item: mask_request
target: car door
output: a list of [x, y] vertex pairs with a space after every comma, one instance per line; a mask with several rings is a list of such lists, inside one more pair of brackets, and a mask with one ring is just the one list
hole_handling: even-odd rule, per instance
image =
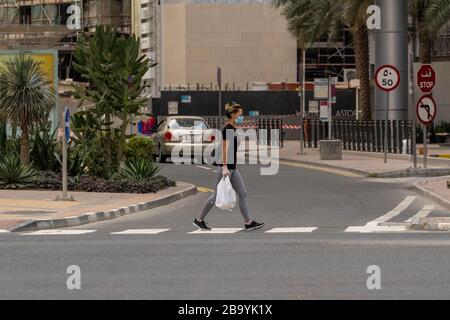
[[162, 140], [165, 130], [164, 129], [167, 122], [166, 119], [164, 119], [158, 124], [155, 130], [155, 132], [152, 136], [152, 138], [154, 145], [153, 150], [153, 154], [158, 154], [159, 152], [159, 145], [165, 142]]

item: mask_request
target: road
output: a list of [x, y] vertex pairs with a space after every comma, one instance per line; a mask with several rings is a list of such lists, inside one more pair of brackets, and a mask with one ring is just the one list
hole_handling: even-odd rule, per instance
[[[242, 231], [243, 221], [238, 209], [228, 212], [214, 208], [206, 219], [214, 232], [195, 232], [192, 221], [209, 195], [215, 175], [214, 167], [189, 165], [176, 166], [170, 163], [164, 165], [163, 174], [171, 178], [196, 184], [201, 192], [170, 205], [112, 220], [66, 229], [58, 230], [58, 234], [39, 233], [0, 234], [0, 299], [270, 299], [450, 299], [450, 277], [447, 267], [450, 263], [450, 233], [420, 232], [407, 231], [401, 224], [424, 209], [443, 210], [438, 205], [408, 189], [405, 180], [378, 180], [359, 177], [332, 170], [315, 170], [298, 164], [282, 162], [277, 176], [260, 176], [258, 165], [242, 165], [240, 169], [247, 186], [252, 215], [267, 225], [263, 229], [251, 232]], [[79, 266], [81, 273], [81, 290], [67, 290], [67, 268], [71, 265]], [[367, 286], [368, 273], [366, 268], [373, 265], [380, 267], [380, 289], [369, 290]], [[373, 221], [393, 225], [379, 228], [373, 227]]]

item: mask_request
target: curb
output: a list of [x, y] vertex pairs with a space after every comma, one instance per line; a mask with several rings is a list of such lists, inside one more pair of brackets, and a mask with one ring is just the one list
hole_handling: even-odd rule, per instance
[[[402, 170], [393, 171], [377, 172], [351, 168], [345, 168], [337, 165], [327, 164], [318, 163], [304, 160], [293, 159], [281, 157], [278, 160], [298, 163], [315, 167], [322, 168], [326, 168], [338, 170], [345, 172], [361, 175], [372, 178], [394, 178], [417, 177], [430, 177], [445, 176], [450, 175], [450, 168], [429, 168], [425, 169], [421, 168], [413, 169], [415, 168], [410, 168]], [[245, 152], [247, 158], [249, 155], [248, 151]]]
[[[424, 217], [426, 218], [421, 218], [417, 221], [412, 221], [411, 229], [417, 230], [432, 231], [450, 231], [450, 217]], [[437, 194], [422, 187], [417, 184], [420, 182], [417, 182], [413, 184], [412, 183], [411, 188], [426, 197], [436, 202], [445, 208], [450, 209], [450, 202]]]
[[141, 211], [152, 209], [172, 203], [176, 201], [197, 193], [197, 187], [194, 185], [184, 183], [187, 185], [184, 189], [155, 200], [140, 203], [107, 211], [103, 211], [92, 213], [88, 213], [78, 216], [68, 217], [59, 219], [39, 220], [32, 221], [21, 224], [9, 231], [13, 232], [31, 231], [58, 228], [63, 228], [82, 225], [99, 221], [110, 220]]
[[374, 177], [372, 176], [377, 174], [376, 173], [369, 171], [358, 169], [343, 168], [343, 167], [327, 164], [320, 164], [312, 162], [301, 160], [285, 158], [280, 157], [279, 160], [282, 161], [293, 162], [302, 164], [315, 167], [321, 168], [325, 168], [339, 170], [345, 172], [357, 174], [362, 175], [366, 177]]

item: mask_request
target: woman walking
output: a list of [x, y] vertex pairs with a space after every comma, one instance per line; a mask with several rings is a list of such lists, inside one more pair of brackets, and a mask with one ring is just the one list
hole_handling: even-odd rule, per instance
[[222, 144], [221, 148], [222, 154], [222, 159], [221, 164], [215, 164], [217, 167], [217, 172], [215, 184], [215, 191], [207, 200], [204, 204], [199, 217], [194, 220], [194, 226], [202, 230], [211, 230], [204, 220], [209, 211], [212, 209], [215, 204], [217, 191], [217, 186], [223, 177], [229, 176], [233, 188], [238, 195], [239, 201], [239, 207], [245, 223], [245, 230], [255, 230], [261, 228], [265, 223], [259, 223], [250, 218], [247, 197], [247, 191], [243, 180], [237, 168], [237, 157], [238, 141], [236, 133], [236, 126], [243, 123], [243, 107], [233, 102], [225, 105], [226, 116], [228, 120], [222, 131]]

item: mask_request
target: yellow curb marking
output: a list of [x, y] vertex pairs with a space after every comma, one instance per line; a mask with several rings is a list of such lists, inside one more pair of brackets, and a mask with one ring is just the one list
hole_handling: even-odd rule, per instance
[[211, 193], [215, 191], [213, 190], [208, 188], [202, 187], [197, 187], [197, 190], [200, 192], [208, 193], [211, 192]]
[[310, 165], [285, 161], [279, 161], [280, 164], [284, 164], [285, 165], [299, 167], [330, 173], [333, 173], [339, 175], [350, 177], [363, 177], [363, 175], [348, 172], [330, 168], [327, 168]]

